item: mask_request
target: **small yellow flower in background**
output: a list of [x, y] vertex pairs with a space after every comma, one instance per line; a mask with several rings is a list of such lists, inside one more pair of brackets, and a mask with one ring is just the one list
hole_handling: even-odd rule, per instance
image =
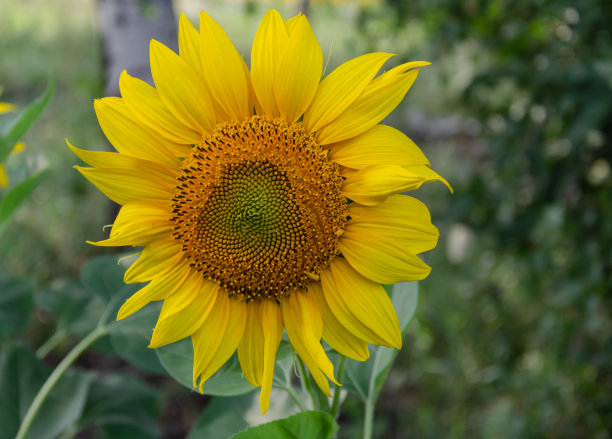
[[221, 27], [207, 13], [201, 12], [199, 33], [183, 14], [180, 18], [178, 55], [157, 41], [151, 41], [150, 56], [155, 88], [123, 72], [120, 79], [121, 98], [109, 97], [94, 102], [100, 126], [119, 153], [88, 151], [69, 146], [90, 168], [76, 168], [108, 197], [122, 206], [108, 239], [94, 244], [102, 246], [144, 246], [139, 259], [125, 272], [126, 283], [150, 282], [125, 302], [117, 317], [121, 320], [153, 301], [164, 301], [150, 344], [153, 349], [191, 336], [194, 352], [193, 383], [200, 388], [236, 351], [245, 377], [253, 386], [261, 386], [260, 405], [264, 413], [268, 408], [276, 354], [284, 328], [292, 345], [324, 393], [330, 395], [328, 379], [335, 382], [333, 367], [321, 344], [321, 338], [337, 351], [356, 360], [368, 359], [368, 343], [400, 348], [402, 343], [398, 319], [382, 284], [423, 279], [431, 270], [416, 254], [436, 247], [438, 233], [425, 206], [417, 199], [401, 194], [429, 181], [442, 180], [416, 145], [400, 131], [378, 123], [399, 104], [426, 62], [408, 62], [375, 77], [391, 53], [371, 53], [345, 62], [321, 81], [323, 52], [305, 16], [300, 15], [284, 21], [276, 10], [270, 10], [261, 21], [252, 48], [250, 70]]
[[[0, 163], [0, 191], [3, 188], [8, 186], [9, 182], [8, 176], [4, 165]], [[8, 103], [0, 102], [0, 115], [7, 112], [11, 112], [16, 110], [16, 107], [13, 105]], [[11, 152], [13, 154], [23, 151], [25, 148], [25, 144], [22, 142], [17, 142], [14, 146]]]

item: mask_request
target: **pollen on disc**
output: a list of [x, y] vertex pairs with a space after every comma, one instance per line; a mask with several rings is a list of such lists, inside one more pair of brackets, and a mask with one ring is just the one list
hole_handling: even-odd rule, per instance
[[337, 164], [328, 160], [327, 154], [302, 127], [301, 123], [289, 125], [281, 120], [255, 116], [243, 122], [230, 122], [219, 126], [198, 145], [183, 163], [174, 194], [171, 220], [174, 224], [173, 237], [181, 242], [184, 255], [192, 267], [204, 276], [217, 282], [234, 296], [251, 300], [280, 298], [294, 288], [304, 288], [338, 253], [338, 240], [346, 221], [346, 199], [341, 193], [342, 180]]

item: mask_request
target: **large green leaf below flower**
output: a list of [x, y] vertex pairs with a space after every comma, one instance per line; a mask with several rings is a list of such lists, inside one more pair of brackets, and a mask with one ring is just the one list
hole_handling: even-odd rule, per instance
[[281, 439], [332, 439], [338, 429], [338, 425], [330, 415], [319, 411], [305, 411], [292, 416], [288, 418], [275, 421], [250, 428], [233, 436], [232, 439], [266, 439], [270, 438]]

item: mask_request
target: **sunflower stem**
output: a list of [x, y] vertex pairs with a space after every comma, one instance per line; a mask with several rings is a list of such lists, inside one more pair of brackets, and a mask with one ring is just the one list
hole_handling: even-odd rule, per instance
[[[341, 386], [335, 384], [335, 390], [331, 410], [331, 416], [336, 420], [339, 414], [341, 390]], [[340, 358], [337, 369], [337, 381], [341, 383], [343, 372], [344, 366], [346, 358], [344, 355], [340, 355]]]
[[309, 373], [301, 359], [298, 358], [298, 364], [300, 369], [301, 379], [304, 388], [307, 392], [310, 395], [313, 407], [316, 410], [327, 412], [330, 410], [329, 403], [327, 396], [322, 393], [318, 387], [313, 381], [311, 374]]
[[374, 408], [374, 403], [371, 399], [367, 399], [365, 403], [364, 424], [363, 439], [372, 439], [373, 430]]
[[36, 351], [36, 357], [39, 359], [43, 359], [54, 349], [62, 342], [64, 341], [68, 333], [68, 331], [64, 329], [59, 329], [39, 347]]
[[303, 390], [307, 392], [310, 395], [314, 408], [315, 404], [315, 400], [310, 384], [309, 377], [306, 370], [305, 366], [302, 361], [298, 356], [296, 360], [299, 370], [300, 376], [300, 380]]
[[100, 338], [108, 334], [109, 330], [107, 326], [102, 324], [98, 326], [75, 346], [58, 365], [47, 379], [38, 392], [25, 415], [15, 439], [25, 439], [30, 429], [35, 418], [47, 397], [53, 388], [76, 359], [89, 347]]
[[281, 389], [287, 392], [289, 395], [294, 401], [301, 411], [307, 411], [307, 407], [306, 407], [293, 387], [289, 386], [285, 386], [275, 385], [274, 387]]

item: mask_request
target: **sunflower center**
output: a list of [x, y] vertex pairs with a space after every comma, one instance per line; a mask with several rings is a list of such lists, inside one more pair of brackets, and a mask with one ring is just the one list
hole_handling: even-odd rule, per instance
[[243, 122], [230, 122], [219, 126], [194, 147], [192, 154], [186, 158], [179, 174], [173, 200], [174, 238], [181, 242], [184, 255], [192, 267], [201, 272], [204, 277], [216, 281], [234, 297], [250, 299], [278, 299], [293, 289], [305, 287], [338, 254], [338, 240], [346, 221], [346, 200], [341, 191], [342, 179], [339, 174], [338, 165], [328, 160], [327, 154], [299, 124], [288, 125], [280, 120], [255, 116]]

